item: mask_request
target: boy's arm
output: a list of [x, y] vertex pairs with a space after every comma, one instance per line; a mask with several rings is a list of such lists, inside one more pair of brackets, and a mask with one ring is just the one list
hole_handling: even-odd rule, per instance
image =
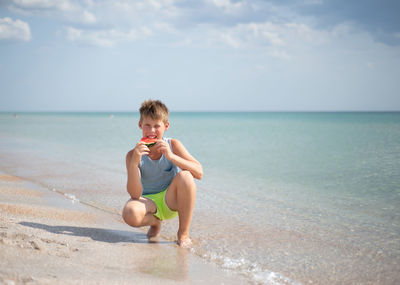
[[160, 149], [163, 153], [166, 158], [181, 169], [189, 171], [193, 176], [195, 178], [200, 180], [203, 175], [203, 170], [201, 165], [186, 149], [180, 141], [176, 139], [171, 140], [172, 151], [169, 147], [168, 143], [165, 143], [165, 149]]
[[128, 152], [126, 156], [127, 178], [127, 190], [130, 195], [132, 199], [138, 199], [142, 196], [143, 188], [141, 181], [141, 176], [139, 166], [140, 161], [143, 154], [148, 154], [148, 148], [142, 143], [138, 143], [134, 149]]

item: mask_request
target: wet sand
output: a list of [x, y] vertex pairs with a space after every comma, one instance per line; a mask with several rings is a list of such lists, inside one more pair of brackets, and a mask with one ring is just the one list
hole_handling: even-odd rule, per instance
[[25, 180], [0, 172], [0, 284], [249, 284], [247, 280], [231, 271], [226, 271], [194, 255], [187, 249], [180, 248], [173, 242], [162, 240], [150, 244], [146, 237], [146, 229], [134, 229], [124, 224], [119, 216], [104, 212], [70, 199], [60, 194]]

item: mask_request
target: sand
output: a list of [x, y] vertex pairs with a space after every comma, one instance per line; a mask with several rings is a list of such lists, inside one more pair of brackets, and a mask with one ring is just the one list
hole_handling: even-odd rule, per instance
[[249, 284], [247, 280], [231, 271], [227, 271], [194, 255], [190, 250], [180, 248], [173, 242], [162, 240], [150, 244], [146, 237], [146, 229], [134, 229], [124, 224], [119, 216], [98, 210], [33, 183], [11, 175], [0, 172], [0, 284]]

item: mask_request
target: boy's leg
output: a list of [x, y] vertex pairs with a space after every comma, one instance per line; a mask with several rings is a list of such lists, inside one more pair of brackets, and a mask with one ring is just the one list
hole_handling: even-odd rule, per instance
[[178, 242], [181, 245], [185, 243], [185, 241], [189, 242], [189, 229], [191, 221], [195, 203], [196, 195], [196, 186], [192, 174], [188, 171], [180, 171], [175, 177], [169, 187], [166, 193], [165, 200], [167, 205], [171, 210], [178, 211], [179, 219]]
[[130, 199], [126, 204], [123, 210], [122, 215], [125, 222], [129, 225], [135, 227], [150, 226], [148, 233], [147, 232], [148, 237], [153, 237], [157, 236], [160, 231], [161, 227], [161, 221], [153, 215], [157, 211], [156, 204], [152, 200], [142, 197], [141, 196], [138, 200], [134, 199]]

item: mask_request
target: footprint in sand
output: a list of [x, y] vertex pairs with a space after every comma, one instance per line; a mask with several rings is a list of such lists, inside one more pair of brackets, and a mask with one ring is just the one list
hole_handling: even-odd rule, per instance
[[50, 255], [55, 255], [61, 257], [69, 258], [71, 253], [79, 251], [79, 249], [71, 246], [65, 242], [60, 242], [55, 240], [42, 238], [38, 238], [21, 233], [14, 233], [0, 232], [0, 243], [7, 245], [14, 246], [25, 249], [32, 249], [44, 252], [46, 252]]

